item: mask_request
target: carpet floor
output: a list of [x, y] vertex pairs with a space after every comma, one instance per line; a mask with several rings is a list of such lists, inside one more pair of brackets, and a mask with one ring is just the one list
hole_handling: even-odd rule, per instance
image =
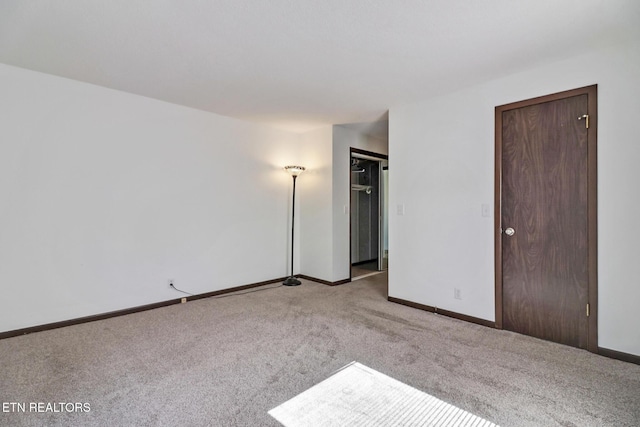
[[[267, 412], [323, 380], [354, 360], [404, 383], [504, 427], [513, 426], [640, 426], [640, 367], [570, 347], [452, 319], [386, 301], [387, 274], [383, 273], [333, 288], [305, 280], [300, 287], [266, 286], [260, 291], [200, 300], [120, 317], [0, 340], [0, 426], [177, 426], [279, 426]], [[47, 412], [46, 403], [83, 403], [82, 410]], [[29, 411], [32, 403], [42, 403], [41, 411]]]

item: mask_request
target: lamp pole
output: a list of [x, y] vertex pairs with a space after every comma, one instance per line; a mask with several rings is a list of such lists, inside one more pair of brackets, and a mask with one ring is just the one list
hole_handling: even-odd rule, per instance
[[294, 277], [293, 270], [294, 272], [294, 245], [295, 213], [295, 200], [296, 180], [298, 176], [306, 169], [300, 166], [286, 166], [285, 170], [291, 174], [293, 179], [292, 207], [291, 232], [291, 275], [283, 283], [283, 285], [290, 286], [297, 286], [301, 284], [301, 281]]

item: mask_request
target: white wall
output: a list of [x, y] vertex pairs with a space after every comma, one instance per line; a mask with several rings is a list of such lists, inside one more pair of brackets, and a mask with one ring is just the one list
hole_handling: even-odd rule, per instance
[[[589, 53], [415, 104], [390, 109], [390, 261], [389, 292], [391, 296], [494, 321], [494, 293], [493, 218], [481, 217], [481, 204], [494, 204], [494, 108], [499, 105], [598, 83], [598, 135], [599, 319], [599, 346], [640, 356], [640, 330], [637, 326], [637, 308], [640, 304], [640, 263], [638, 259], [640, 200], [636, 187], [640, 180], [640, 148], [637, 123], [640, 116], [640, 48], [632, 44], [600, 48]], [[462, 300], [453, 299], [454, 286], [462, 290]], [[398, 204], [405, 204], [405, 216], [397, 215]]]
[[[174, 279], [177, 287], [196, 294], [281, 277], [287, 274], [291, 179], [282, 169], [283, 165], [300, 163], [299, 135], [252, 124], [125, 93], [0, 64], [0, 196], [0, 283], [3, 305], [0, 311], [0, 332], [173, 299], [182, 296], [168, 287], [168, 278]], [[305, 193], [302, 175], [301, 196]]]
[[332, 204], [332, 126], [326, 126], [301, 135], [302, 162], [307, 169], [298, 179], [297, 187], [300, 191], [300, 199], [299, 204], [301, 213], [299, 218], [300, 230], [300, 272], [305, 275], [322, 280], [332, 281]]
[[[309, 168], [297, 181], [296, 245], [294, 271], [331, 282], [349, 277], [348, 214], [341, 210], [349, 201], [349, 146], [385, 153], [387, 144], [347, 130], [341, 131], [329, 126], [298, 135], [121, 92], [0, 64], [2, 143], [0, 147], [0, 194], [3, 200], [0, 219], [4, 227], [0, 237], [0, 275], [4, 298], [13, 303], [0, 312], [0, 332], [92, 315], [182, 297], [167, 286], [170, 278], [179, 289], [198, 294], [289, 275], [290, 245], [291, 178], [281, 169], [286, 164], [301, 164]], [[337, 188], [340, 216], [336, 226], [334, 197]]]

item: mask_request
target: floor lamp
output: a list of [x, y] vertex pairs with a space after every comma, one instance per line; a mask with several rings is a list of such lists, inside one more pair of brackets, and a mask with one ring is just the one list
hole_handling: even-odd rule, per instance
[[292, 176], [293, 180], [292, 212], [291, 225], [291, 275], [283, 283], [283, 285], [290, 286], [297, 286], [301, 284], [301, 281], [295, 278], [293, 274], [294, 264], [294, 228], [295, 224], [294, 220], [295, 216], [295, 195], [296, 179], [305, 169], [305, 167], [299, 166], [286, 166], [284, 169]]

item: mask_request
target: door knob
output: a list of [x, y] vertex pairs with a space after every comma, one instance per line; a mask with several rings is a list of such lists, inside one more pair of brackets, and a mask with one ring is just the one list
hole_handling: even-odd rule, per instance
[[509, 236], [513, 236], [515, 234], [515, 230], [512, 228], [510, 227], [505, 230], [505, 234]]

